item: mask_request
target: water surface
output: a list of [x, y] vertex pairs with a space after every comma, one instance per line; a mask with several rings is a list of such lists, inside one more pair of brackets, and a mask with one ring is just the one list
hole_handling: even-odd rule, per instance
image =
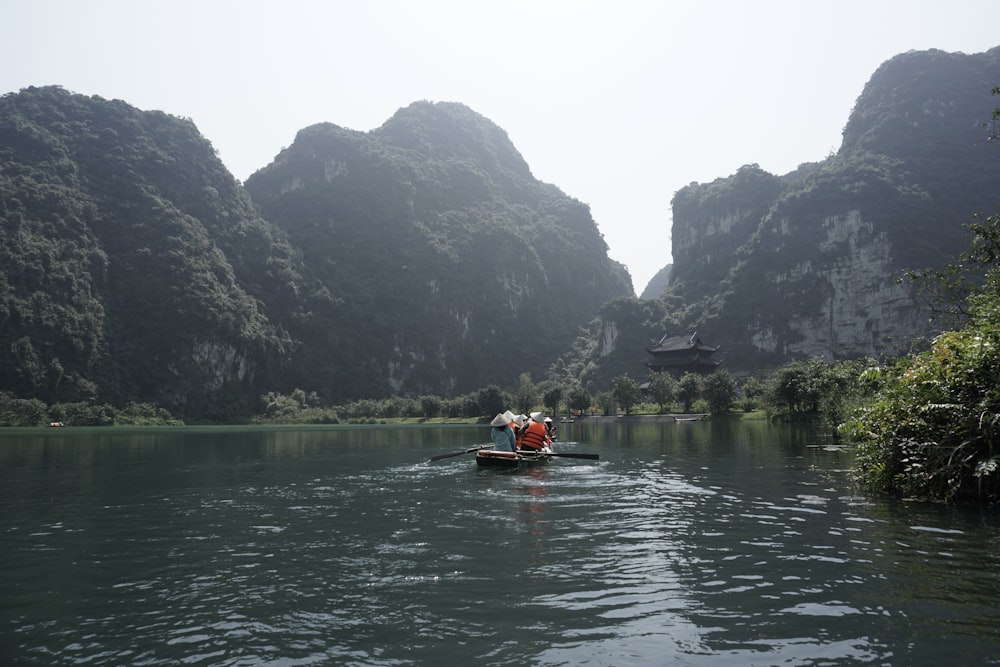
[[690, 665], [976, 665], [1000, 663], [998, 564], [1000, 525], [996, 513], [867, 499], [852, 489], [846, 473], [851, 453], [823, 448], [809, 429], [754, 423], [662, 423], [606, 419], [561, 426], [561, 450], [600, 453], [600, 462], [559, 458], [545, 466], [511, 472], [477, 470], [470, 454], [428, 464], [428, 457], [488, 440], [488, 428], [468, 427], [73, 429], [0, 431], [0, 664], [21, 665]]

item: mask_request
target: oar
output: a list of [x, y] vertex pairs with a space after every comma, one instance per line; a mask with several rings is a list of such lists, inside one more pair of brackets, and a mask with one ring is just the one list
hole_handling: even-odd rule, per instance
[[461, 455], [477, 451], [481, 449], [493, 448], [492, 443], [487, 445], [480, 445], [464, 450], [433, 456], [428, 460], [431, 462]]
[[555, 457], [572, 458], [594, 460], [599, 460], [599, 455], [597, 454], [566, 452], [545, 452], [549, 456]]

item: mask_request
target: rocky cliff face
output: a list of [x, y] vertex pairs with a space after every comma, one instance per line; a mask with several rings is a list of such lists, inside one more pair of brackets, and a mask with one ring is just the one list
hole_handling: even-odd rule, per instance
[[843, 216], [833, 216], [823, 221], [824, 237], [816, 247], [822, 253], [836, 250], [823, 265], [817, 265], [815, 258], [802, 258], [784, 271], [766, 275], [759, 289], [775, 294], [808, 290], [816, 299], [799, 313], [789, 313], [787, 317], [761, 318], [745, 329], [751, 345], [758, 350], [793, 357], [854, 358], [864, 356], [878, 357], [903, 352], [909, 341], [926, 330], [926, 317], [915, 304], [910, 286], [893, 280], [897, 270], [892, 266], [889, 237], [886, 233], [876, 233], [873, 224], [862, 219], [860, 211], [854, 210]]
[[256, 212], [250, 200], [191, 122], [153, 111], [141, 111], [122, 102], [75, 95], [57, 87], [32, 88], [0, 98], [0, 326], [0, 389], [53, 402], [104, 400], [113, 402], [150, 401], [191, 416], [219, 417], [218, 406], [251, 398], [273, 359], [281, 357], [287, 341], [275, 318], [286, 317], [294, 300], [287, 297], [299, 288], [294, 252]]
[[829, 359], [892, 355], [908, 351], [916, 341], [934, 334], [935, 326], [909, 286], [896, 281], [905, 269], [937, 268], [956, 257], [969, 243], [964, 227], [976, 212], [994, 213], [1000, 203], [1000, 152], [988, 143], [982, 125], [1000, 102], [989, 93], [1000, 77], [1000, 48], [978, 55], [913, 52], [889, 60], [872, 77], [851, 114], [840, 150], [828, 160], [779, 178], [750, 165], [730, 177], [707, 184], [694, 184], [678, 192], [673, 201], [674, 266], [666, 302], [674, 304], [685, 327], [698, 329], [704, 339], [720, 344], [728, 367], [738, 370], [800, 357], [817, 356]]
[[[537, 181], [503, 131], [491, 122], [460, 104], [420, 102], [401, 110], [381, 127], [367, 134], [324, 123], [301, 131], [292, 145], [245, 184], [267, 219], [275, 221], [301, 251], [310, 276], [329, 290], [334, 300], [314, 336], [330, 365], [367, 378], [373, 392], [452, 394], [470, 391], [491, 383], [512, 387], [524, 371], [540, 377], [607, 300], [632, 292], [631, 281], [623, 267], [607, 258], [607, 248], [587, 207], [552, 186]], [[319, 380], [335, 396], [342, 379], [332, 375]]]
[[625, 267], [613, 261], [586, 205], [537, 180], [501, 128], [462, 105], [418, 103], [399, 111], [380, 128], [367, 134], [325, 124], [302, 129], [293, 145], [241, 187], [190, 121], [52, 87], [0, 96], [0, 390], [47, 401], [152, 402], [188, 417], [224, 421], [252, 412], [262, 392], [302, 389], [330, 403], [400, 393], [412, 395], [465, 393], [492, 384], [513, 386], [523, 371], [539, 377], [608, 300], [633, 292]]

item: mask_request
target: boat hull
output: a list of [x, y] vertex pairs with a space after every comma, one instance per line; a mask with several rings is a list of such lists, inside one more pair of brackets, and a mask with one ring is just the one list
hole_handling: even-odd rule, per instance
[[544, 450], [536, 453], [528, 452], [493, 451], [484, 449], [477, 452], [476, 457], [477, 466], [484, 467], [512, 469], [545, 462], [550, 458]]

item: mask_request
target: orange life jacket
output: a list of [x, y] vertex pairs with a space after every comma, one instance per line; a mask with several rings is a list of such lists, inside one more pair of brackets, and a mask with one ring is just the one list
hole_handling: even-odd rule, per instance
[[533, 449], [538, 450], [543, 448], [548, 442], [544, 425], [531, 419], [522, 430], [519, 446], [524, 449]]

